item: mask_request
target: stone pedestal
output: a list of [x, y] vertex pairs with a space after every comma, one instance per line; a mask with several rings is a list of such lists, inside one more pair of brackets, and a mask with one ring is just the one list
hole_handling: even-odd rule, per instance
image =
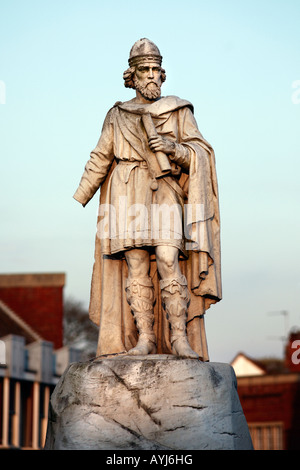
[[247, 424], [241, 407], [236, 388], [236, 378], [231, 365], [220, 363], [205, 363], [192, 359], [185, 359], [170, 355], [128, 356], [120, 356], [100, 358], [91, 362], [71, 364], [59, 381], [51, 397], [49, 420], [45, 449], [142, 450], [248, 450], [253, 448]]

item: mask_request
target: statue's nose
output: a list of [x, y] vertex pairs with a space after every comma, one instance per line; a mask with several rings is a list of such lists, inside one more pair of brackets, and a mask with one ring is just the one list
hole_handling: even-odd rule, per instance
[[153, 70], [150, 66], [148, 74], [148, 78], [153, 78], [154, 77], [153, 72]]

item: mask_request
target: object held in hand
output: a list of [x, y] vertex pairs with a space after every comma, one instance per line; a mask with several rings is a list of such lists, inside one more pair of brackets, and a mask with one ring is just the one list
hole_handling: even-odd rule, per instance
[[[157, 177], [161, 177], [171, 172], [171, 166], [168, 157], [163, 152], [159, 151], [155, 153], [155, 154], [161, 170], [161, 174], [156, 176]], [[147, 135], [149, 139], [158, 136], [157, 132], [151, 117], [150, 113], [145, 113], [147, 114], [143, 114], [142, 119]]]

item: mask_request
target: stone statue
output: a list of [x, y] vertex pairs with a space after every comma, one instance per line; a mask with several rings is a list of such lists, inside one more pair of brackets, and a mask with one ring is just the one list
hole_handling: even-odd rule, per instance
[[125, 353], [130, 355], [173, 354], [187, 358], [198, 358], [203, 361], [209, 361], [204, 322], [205, 310], [221, 299], [220, 250], [220, 226], [217, 182], [213, 149], [200, 133], [194, 117], [192, 104], [175, 96], [161, 97], [161, 87], [166, 77], [159, 48], [152, 42], [144, 38], [137, 41], [130, 50], [129, 65], [123, 76], [126, 87], [134, 89], [137, 96], [126, 102], [118, 102], [108, 111], [97, 146], [91, 153], [74, 198], [85, 206], [100, 187], [100, 199], [90, 303], [90, 319], [100, 326], [97, 355]]

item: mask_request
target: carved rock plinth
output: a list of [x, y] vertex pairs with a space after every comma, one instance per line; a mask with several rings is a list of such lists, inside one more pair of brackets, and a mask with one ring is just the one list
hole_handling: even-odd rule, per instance
[[49, 449], [142, 450], [186, 450], [203, 449], [214, 450], [253, 449], [247, 424], [241, 407], [236, 388], [236, 378], [231, 365], [219, 363], [204, 363], [195, 359], [185, 359], [170, 355], [126, 356], [119, 356], [98, 359], [91, 362], [71, 364], [59, 381], [51, 397], [49, 420], [45, 449]]

